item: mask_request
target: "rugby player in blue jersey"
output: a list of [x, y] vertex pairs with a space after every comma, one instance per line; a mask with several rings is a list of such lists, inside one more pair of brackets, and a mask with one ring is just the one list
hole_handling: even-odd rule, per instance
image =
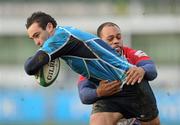
[[43, 12], [34, 12], [27, 20], [26, 26], [28, 35], [30, 39], [34, 40], [35, 44], [40, 47], [40, 48], [35, 54], [26, 60], [25, 64], [25, 70], [27, 74], [32, 75], [36, 74], [41, 67], [46, 64], [50, 61], [60, 57], [62, 59], [69, 65], [71, 69], [87, 78], [92, 81], [98, 85], [100, 80], [106, 79], [110, 81], [119, 80], [125, 83], [126, 74], [124, 73], [130, 68], [134, 66], [127, 62], [125, 58], [121, 56], [113, 49], [106, 43], [101, 40], [100, 38], [95, 35], [85, 32], [79, 30], [73, 27], [67, 27], [57, 26], [56, 21], [49, 15]]
[[[123, 89], [119, 93], [119, 88], [120, 84], [119, 81], [114, 81], [110, 83], [107, 81], [101, 81], [98, 87], [95, 84], [83, 77], [80, 77], [78, 85], [79, 94], [82, 102], [85, 104], [90, 104], [94, 103], [90, 122], [91, 125], [102, 124], [112, 125], [117, 124], [118, 120], [123, 117], [130, 118], [133, 116], [135, 117], [139, 116], [137, 114], [148, 114], [143, 118], [139, 118], [142, 124], [156, 125], [160, 124], [157, 112], [158, 113], [156, 105], [155, 100], [148, 97], [143, 97], [144, 96], [153, 96], [153, 94], [150, 87], [145, 88], [145, 84], [142, 91], [141, 89], [142, 87], [127, 86], [125, 85], [127, 89]], [[140, 83], [144, 76], [148, 80], [152, 80], [156, 78], [157, 74], [156, 69], [154, 64], [151, 60], [149, 56], [147, 56], [144, 52], [135, 50], [134, 49], [123, 46], [122, 36], [119, 26], [111, 22], [106, 22], [99, 26], [97, 31], [97, 35], [105, 41], [107, 42], [129, 61], [131, 63], [138, 66], [130, 69], [127, 71], [128, 77], [127, 81], [133, 85], [136, 83]], [[140, 108], [136, 107], [138, 106], [133, 106], [134, 102], [136, 105], [143, 106]], [[148, 102], [143, 103], [149, 98]], [[140, 124], [135, 121], [134, 124]], [[155, 104], [152, 107], [151, 103]], [[148, 92], [145, 94], [144, 94], [146, 90]], [[143, 98], [147, 98], [144, 101]], [[135, 111], [134, 108], [138, 108]], [[133, 115], [134, 112], [137, 115]], [[128, 121], [134, 121], [132, 119]], [[116, 93], [116, 95], [112, 95]], [[136, 98], [140, 98], [136, 100]], [[143, 92], [137, 92], [141, 91]]]

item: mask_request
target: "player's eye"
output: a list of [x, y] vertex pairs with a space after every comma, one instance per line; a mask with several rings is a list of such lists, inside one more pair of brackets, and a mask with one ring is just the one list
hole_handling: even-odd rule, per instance
[[119, 33], [116, 37], [118, 40], [121, 39], [121, 35]]
[[34, 39], [39, 38], [40, 34], [41, 33], [36, 32], [32, 37]]
[[35, 34], [34, 37], [35, 38], [39, 38], [39, 35], [41, 34], [37, 33], [39, 34]]
[[113, 36], [109, 37], [107, 39], [108, 42], [112, 42], [114, 38]]

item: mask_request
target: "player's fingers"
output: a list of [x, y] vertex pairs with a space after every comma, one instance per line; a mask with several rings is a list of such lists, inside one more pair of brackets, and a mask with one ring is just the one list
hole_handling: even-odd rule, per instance
[[134, 70], [132, 69], [134, 68], [130, 68], [126, 73], [126, 75], [127, 75]]
[[127, 76], [125, 81], [127, 85], [128, 85], [131, 79], [131, 75], [129, 75]]
[[118, 81], [114, 81], [114, 83], [113, 81], [111, 85], [114, 86], [119, 86], [121, 83]]
[[135, 77], [131, 83], [131, 85], [133, 85], [137, 82], [139, 77], [137, 77], [139, 76]]
[[121, 87], [118, 85], [115, 86], [114, 84], [113, 86], [109, 86], [107, 89], [109, 90], [107, 91], [114, 91], [119, 89]]
[[[129, 77], [128, 78], [126, 82], [127, 82], [127, 85], [132, 84], [133, 80], [137, 77], [138, 77], [138, 73], [136, 72], [135, 72]], [[136, 78], [136, 80], [137, 80], [137, 79]]]
[[137, 67], [135, 66], [131, 67], [126, 73], [126, 75], [127, 75], [135, 70], [136, 70]]
[[138, 84], [139, 83], [142, 81], [143, 77], [142, 75], [138, 80]]
[[135, 72], [134, 75], [133, 75], [131, 80], [133, 81], [130, 82], [132, 86], [133, 85], [138, 81], [139, 77], [140, 79], [140, 74], [137, 72]]
[[126, 73], [126, 75], [128, 75], [130, 71], [128, 70]]
[[110, 95], [110, 96], [115, 94], [119, 92], [120, 90], [119, 88], [119, 90], [111, 92]]
[[109, 88], [112, 89], [116, 90], [120, 88], [120, 84], [115, 84]]
[[119, 89], [120, 89], [120, 84], [119, 83], [116, 83], [112, 84], [112, 85], [108, 87], [108, 91], [113, 92], [111, 91], [115, 91]]
[[134, 72], [134, 70], [130, 70], [129, 73], [125, 74], [127, 75], [127, 79], [128, 78], [132, 76]]
[[109, 93], [115, 93], [121, 90], [120, 89], [119, 87], [116, 88], [111, 88], [109, 91]]

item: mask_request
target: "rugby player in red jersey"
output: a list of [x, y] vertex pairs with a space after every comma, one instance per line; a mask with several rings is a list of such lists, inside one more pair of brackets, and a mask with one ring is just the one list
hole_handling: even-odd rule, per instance
[[[122, 56], [127, 59], [129, 63], [136, 65], [136, 66], [129, 69], [126, 73], [127, 74], [126, 83], [120, 92], [120, 87], [121, 83], [119, 81], [115, 81], [109, 82], [105, 80], [100, 82], [99, 86], [83, 77], [81, 76], [78, 84], [79, 92], [81, 100], [84, 104], [90, 104], [94, 103], [93, 105], [93, 109], [90, 121], [90, 125], [101, 125], [99, 124], [108, 125], [114, 125], [118, 123], [119, 119], [126, 118], [135, 118], [139, 120], [142, 125], [159, 125], [160, 121], [158, 115], [158, 111], [155, 98], [150, 86], [148, 82], [155, 79], [157, 75], [157, 71], [156, 70], [155, 65], [149, 56], [148, 56], [142, 51], [123, 46], [122, 36], [119, 26], [111, 22], [106, 22], [99, 26], [97, 31], [97, 35], [107, 42]], [[134, 122], [134, 124], [140, 124], [135, 122]], [[106, 84], [110, 82], [112, 84]]]

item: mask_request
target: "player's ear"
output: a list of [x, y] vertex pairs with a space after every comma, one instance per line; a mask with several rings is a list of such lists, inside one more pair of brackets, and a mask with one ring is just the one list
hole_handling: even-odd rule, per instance
[[52, 33], [54, 31], [54, 27], [53, 27], [52, 23], [49, 22], [46, 27], [46, 31], [49, 31], [47, 32]]

